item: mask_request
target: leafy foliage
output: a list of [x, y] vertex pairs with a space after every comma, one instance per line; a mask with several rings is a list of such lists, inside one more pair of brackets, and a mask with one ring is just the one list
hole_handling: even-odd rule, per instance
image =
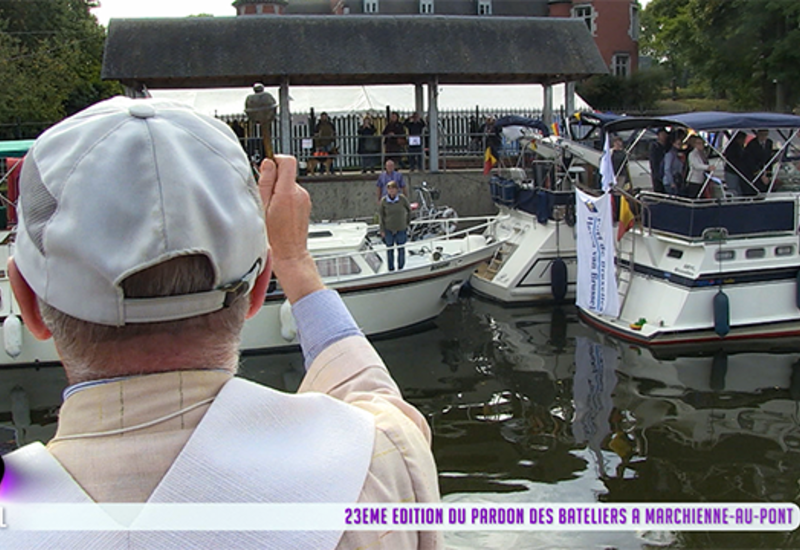
[[34, 137], [47, 127], [63, 118], [97, 101], [122, 91], [117, 83], [100, 81], [100, 73], [105, 36], [105, 31], [90, 12], [93, 2], [86, 0], [0, 0], [0, 139]]
[[597, 109], [605, 111], [624, 112], [635, 111], [639, 112], [652, 109], [661, 95], [661, 90], [665, 82], [665, 75], [663, 71], [657, 70], [649, 70], [636, 72], [628, 78], [609, 75], [602, 75], [593, 77], [584, 82], [578, 84], [576, 91], [591, 105]]
[[800, 74], [796, 69], [800, 60], [800, 3], [795, 0], [652, 0], [642, 14], [642, 52], [651, 56], [669, 73], [674, 100], [678, 87], [691, 87], [713, 98], [729, 99], [735, 107], [745, 109], [774, 109], [783, 110], [800, 102]]

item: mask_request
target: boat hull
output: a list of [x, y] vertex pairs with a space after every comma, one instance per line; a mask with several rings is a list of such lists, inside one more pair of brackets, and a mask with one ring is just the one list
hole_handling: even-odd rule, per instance
[[[339, 292], [359, 327], [369, 336], [378, 336], [408, 328], [436, 318], [446, 306], [449, 300], [468, 279], [477, 264], [490, 257], [502, 242], [488, 243], [483, 237], [476, 236], [452, 242], [449, 254], [445, 242], [432, 241], [407, 247], [410, 256], [405, 269], [392, 272], [382, 271], [370, 276], [359, 276], [324, 279], [327, 286]], [[286, 338], [282, 334], [281, 307], [286, 303], [282, 294], [268, 295], [260, 311], [244, 325], [240, 350], [245, 353], [289, 348], [299, 345], [295, 337]], [[39, 341], [23, 326], [21, 332], [22, 352], [14, 358], [0, 345], [0, 367], [35, 364], [50, 364], [60, 362], [52, 340]], [[446, 248], [438, 261], [410, 253], [424, 247], [432, 249], [438, 244]], [[0, 291], [3, 297], [11, 297], [10, 285], [6, 277], [0, 280]], [[6, 306], [12, 308], [4, 314], [13, 313], [14, 300], [6, 300]], [[5, 337], [0, 326], [0, 340]]]
[[[407, 280], [385, 281], [353, 287], [337, 289], [357, 324], [367, 336], [380, 336], [421, 324], [434, 319], [443, 311], [447, 304], [448, 293], [456, 290], [468, 279], [478, 260], [474, 258], [462, 258], [456, 265], [431, 270], [435, 265], [419, 272], [418, 276]], [[284, 300], [268, 299], [257, 315], [246, 323], [242, 332], [242, 352], [253, 352], [298, 346], [296, 338], [287, 339], [281, 335], [280, 309]]]
[[545, 224], [539, 223], [534, 215], [512, 208], [501, 208], [502, 221], [498, 222], [494, 228], [496, 238], [506, 240], [498, 255], [480, 264], [470, 279], [470, 286], [476, 293], [493, 300], [508, 304], [545, 303], [555, 301], [551, 276], [554, 262], [559, 259], [566, 263], [567, 275], [565, 301], [574, 301], [577, 270], [577, 260], [574, 228], [563, 221], [550, 220]]
[[[652, 217], [652, 230], [640, 227], [627, 233], [619, 243], [616, 269], [620, 295], [620, 313], [616, 318], [581, 308], [580, 315], [588, 324], [626, 340], [649, 346], [676, 346], [691, 344], [777, 338], [800, 335], [800, 308], [798, 302], [800, 263], [796, 225], [796, 197], [778, 196], [756, 203], [726, 203], [743, 209], [731, 223], [713, 210], [713, 205], [698, 206], [673, 203], [669, 231], [662, 229], [658, 218]], [[725, 233], [721, 238], [715, 235], [723, 231], [733, 232], [749, 208], [758, 208], [749, 224], [773, 225], [761, 231], [749, 227], [739, 235]], [[756, 215], [765, 207], [783, 209], [782, 221], [760, 220]], [[686, 212], [695, 216], [686, 233], [681, 233], [673, 220]], [[694, 210], [707, 209], [702, 215], [714, 220], [715, 226], [705, 228], [697, 223], [704, 221]], [[715, 309], [715, 296], [723, 292], [729, 309]]]

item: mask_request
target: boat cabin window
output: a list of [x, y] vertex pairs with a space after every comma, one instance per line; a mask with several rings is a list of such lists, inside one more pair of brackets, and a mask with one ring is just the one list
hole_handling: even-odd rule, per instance
[[718, 250], [715, 254], [715, 259], [718, 261], [724, 261], [733, 260], [735, 257], [735, 250]]
[[322, 258], [316, 260], [316, 265], [321, 277], [332, 277], [359, 274], [362, 271], [352, 257], [344, 257]]
[[746, 249], [745, 255], [747, 259], [758, 259], [766, 257], [766, 252], [764, 248], [754, 248], [752, 249]]
[[667, 256], [671, 258], [680, 259], [683, 255], [683, 251], [678, 249], [670, 248], [668, 251]]
[[791, 245], [785, 245], [783, 246], [779, 246], [775, 248], [775, 256], [791, 256], [794, 252], [794, 247]]

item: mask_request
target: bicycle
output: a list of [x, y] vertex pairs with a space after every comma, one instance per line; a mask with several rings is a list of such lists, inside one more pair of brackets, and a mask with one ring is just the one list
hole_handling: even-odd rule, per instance
[[454, 208], [447, 206], [436, 206], [435, 201], [441, 196], [438, 190], [423, 181], [421, 185], [414, 187], [416, 201], [411, 203], [412, 217], [409, 229], [409, 240], [419, 240], [456, 232], [458, 215]]

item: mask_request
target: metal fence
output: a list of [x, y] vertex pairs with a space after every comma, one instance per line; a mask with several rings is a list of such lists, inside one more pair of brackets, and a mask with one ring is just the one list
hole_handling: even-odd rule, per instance
[[[449, 166], [462, 166], [460, 160], [471, 159], [481, 163], [486, 146], [485, 136], [480, 129], [487, 116], [519, 115], [534, 118], [541, 118], [541, 110], [524, 109], [476, 110], [439, 111], [439, 142], [440, 168], [445, 169]], [[358, 130], [365, 114], [369, 114], [376, 129], [376, 136], [380, 137], [387, 123], [388, 114], [376, 114], [369, 112], [329, 116], [336, 131], [336, 145], [339, 151], [334, 160], [336, 170], [360, 170], [362, 165], [358, 149]], [[313, 128], [316, 122], [314, 112], [292, 115], [291, 126], [291, 154], [304, 162], [313, 156]], [[263, 145], [260, 125], [249, 121], [244, 114], [216, 116], [230, 125], [238, 135], [249, 156], [263, 157]], [[277, 119], [273, 122], [271, 131], [273, 150], [280, 151], [280, 125]], [[411, 112], [398, 112], [401, 121], [406, 120]], [[383, 150], [380, 154], [381, 167], [386, 154]], [[427, 144], [427, 127], [424, 139]], [[424, 166], [428, 167], [426, 158]]]

